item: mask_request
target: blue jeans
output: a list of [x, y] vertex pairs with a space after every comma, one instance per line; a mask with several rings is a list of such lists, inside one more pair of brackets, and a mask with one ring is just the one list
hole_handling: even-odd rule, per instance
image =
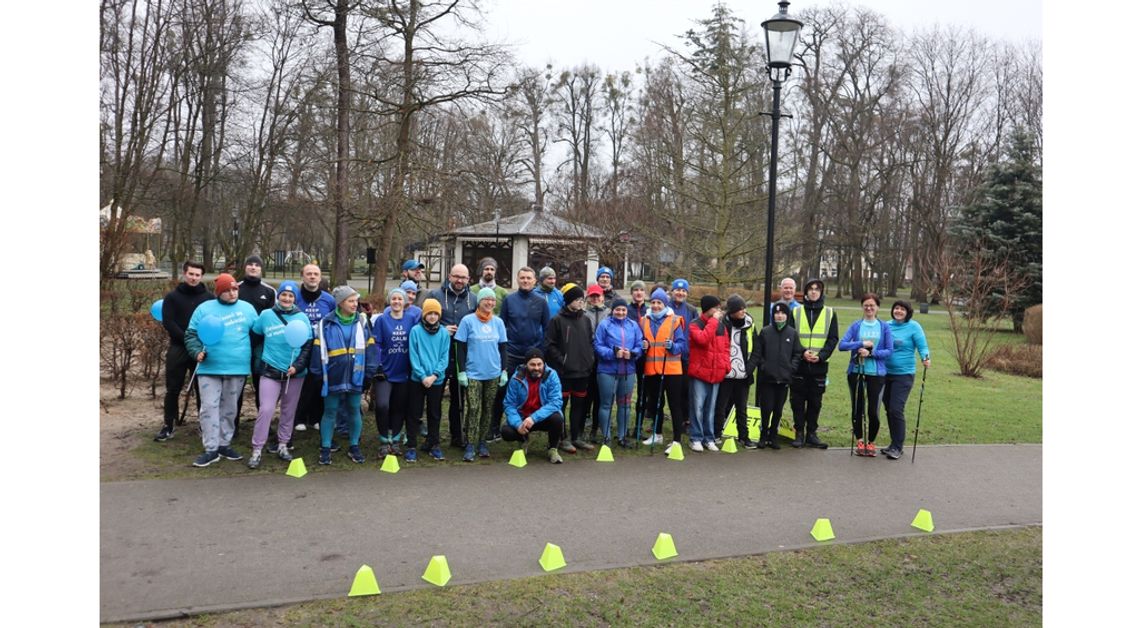
[[708, 383], [692, 377], [691, 382], [690, 407], [690, 438], [692, 442], [708, 443], [715, 439], [715, 410], [718, 384]]
[[361, 392], [352, 393], [344, 392], [342, 393], [330, 393], [324, 399], [324, 411], [321, 421], [320, 437], [322, 449], [331, 447], [334, 427], [338, 413], [338, 409], [343, 405], [347, 407], [347, 417], [349, 432], [350, 446], [358, 446], [362, 429], [360, 409]]
[[603, 437], [608, 440], [611, 435], [611, 418], [612, 406], [616, 397], [618, 407], [617, 414], [617, 431], [620, 438], [624, 438], [627, 430], [632, 393], [636, 378], [634, 374], [624, 375], [613, 375], [599, 372], [597, 378], [599, 397], [599, 421]]

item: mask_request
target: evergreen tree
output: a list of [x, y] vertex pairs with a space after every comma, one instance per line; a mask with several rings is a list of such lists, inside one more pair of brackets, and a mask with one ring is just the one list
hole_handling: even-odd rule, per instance
[[[1013, 133], [1003, 158], [988, 169], [984, 182], [975, 190], [973, 202], [964, 209], [953, 233], [965, 243], [971, 243], [980, 248], [986, 261], [994, 269], [1004, 262], [1009, 271], [1018, 275], [1026, 286], [1011, 296], [1010, 311], [1016, 331], [1020, 332], [1025, 309], [1042, 301], [1042, 181], [1039, 155], [1030, 135], [1020, 128]], [[992, 296], [993, 312], [1006, 295], [998, 293]]]

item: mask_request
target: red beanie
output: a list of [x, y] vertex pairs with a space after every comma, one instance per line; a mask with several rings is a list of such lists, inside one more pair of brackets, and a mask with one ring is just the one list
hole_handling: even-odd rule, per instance
[[223, 273], [218, 275], [215, 281], [215, 292], [216, 296], [220, 296], [224, 292], [237, 286], [237, 283], [233, 276], [227, 273]]

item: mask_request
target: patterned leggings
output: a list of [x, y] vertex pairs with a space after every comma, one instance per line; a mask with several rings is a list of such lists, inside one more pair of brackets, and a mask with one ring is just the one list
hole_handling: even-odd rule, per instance
[[495, 399], [498, 389], [498, 378], [484, 381], [470, 380], [466, 389], [465, 410], [463, 421], [463, 428], [465, 443], [473, 445], [483, 441], [484, 437], [488, 432], [492, 418]]

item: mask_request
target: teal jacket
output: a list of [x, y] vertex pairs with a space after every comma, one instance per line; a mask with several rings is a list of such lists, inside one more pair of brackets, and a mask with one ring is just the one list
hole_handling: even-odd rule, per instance
[[892, 319], [888, 324], [893, 342], [893, 351], [886, 361], [886, 374], [891, 375], [899, 375], [914, 374], [916, 370], [916, 364], [915, 355], [916, 351], [923, 360], [929, 359], [930, 354], [923, 328], [917, 321], [911, 320], [904, 323], [900, 323]]
[[[232, 376], [246, 376], [251, 374], [251, 354], [250, 332], [257, 318], [257, 313], [253, 306], [247, 302], [239, 300], [231, 304], [224, 303], [217, 299], [213, 299], [200, 304], [193, 312], [185, 336], [185, 345], [190, 356], [195, 356], [202, 351], [206, 351], [206, 359], [198, 366], [198, 375]], [[209, 347], [205, 347], [198, 335], [198, 330], [205, 318], [212, 315], [218, 317], [224, 326], [224, 330], [221, 340]]]
[[409, 350], [411, 362], [411, 378], [417, 385], [426, 377], [433, 374], [438, 377], [432, 386], [440, 386], [444, 384], [449, 354], [451, 336], [441, 324], [436, 333], [429, 333], [421, 322], [413, 327], [409, 335]]

